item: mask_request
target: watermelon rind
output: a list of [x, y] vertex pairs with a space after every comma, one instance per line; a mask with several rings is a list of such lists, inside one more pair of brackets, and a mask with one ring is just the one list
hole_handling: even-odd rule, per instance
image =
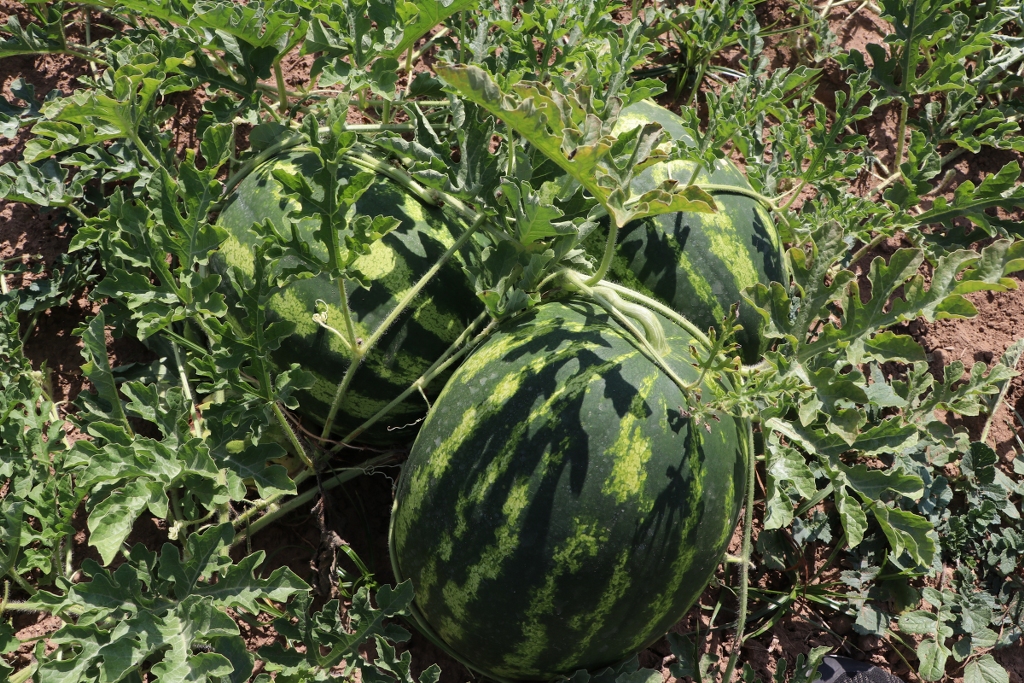
[[[720, 412], [700, 423], [684, 411], [681, 390], [642, 353], [636, 341], [595, 304], [573, 299], [542, 305], [499, 327], [456, 371], [423, 424], [397, 486], [390, 547], [396, 579], [413, 581], [415, 614], [429, 636], [474, 670], [496, 680], [547, 680], [583, 669], [595, 670], [619, 662], [661, 637], [693, 605], [720, 560], [736, 526], [746, 474], [746, 422]], [[665, 360], [685, 382], [697, 379], [689, 352], [690, 335], [662, 318], [670, 351]], [[723, 388], [709, 382], [701, 388], [705, 399]]]
[[[380, 411], [418, 379], [451, 345], [484, 308], [464, 271], [463, 253], [457, 252], [439, 271], [363, 359], [334, 421], [334, 435], [343, 437]], [[353, 266], [371, 281], [369, 290], [347, 280], [346, 290], [358, 340], [369, 338], [400, 300], [455, 242], [463, 227], [456, 218], [440, 209], [426, 205], [380, 174], [354, 206], [358, 214], [390, 216], [399, 220], [401, 225], [374, 244]], [[335, 394], [353, 358], [345, 342], [313, 320], [319, 299], [328, 305], [327, 325], [345, 331], [338, 284], [324, 275], [291, 283], [268, 304], [268, 322], [291, 321], [297, 328], [270, 357], [274, 368], [281, 371], [296, 362], [315, 377], [312, 388], [297, 392], [298, 414], [318, 432], [326, 419]], [[319, 160], [313, 152], [299, 148], [260, 165], [240, 183], [224, 207], [217, 222], [230, 234], [211, 261], [212, 267], [226, 276], [229, 268], [236, 267], [250, 277], [253, 273], [253, 249], [258, 239], [252, 224], [269, 220], [287, 235], [285, 216], [299, 207], [273, 175], [275, 168], [310, 176], [319, 169]], [[369, 443], [390, 444], [410, 441], [429, 406], [416, 391], [358, 439]], [[298, 220], [298, 233], [321, 259], [326, 257], [326, 248], [312, 237], [320, 219], [311, 217]], [[338, 177], [346, 179], [363, 170], [343, 163]], [[229, 318], [235, 325], [243, 326], [241, 309], [233, 308]], [[441, 388], [448, 375], [442, 373], [431, 386]], [[232, 289], [224, 287], [233, 304], [237, 300]], [[295, 265], [286, 258], [284, 266]]]
[[[746, 363], [757, 362], [766, 346], [759, 330], [763, 320], [754, 308], [742, 300], [742, 290], [758, 283], [789, 282], [780, 236], [767, 210], [756, 198], [717, 187], [710, 192], [719, 210], [714, 213], [678, 212], [635, 221], [619, 230], [618, 245], [607, 277], [672, 307], [703, 330], [722, 331], [722, 323], [732, 304], [739, 304], [739, 331], [736, 336]], [[680, 117], [651, 101], [641, 101], [623, 109], [612, 132], [617, 134], [652, 121], [660, 124], [669, 138], [693, 145]], [[632, 184], [632, 191], [640, 195], [668, 179], [689, 183], [696, 164], [688, 161], [669, 161], [645, 169]], [[752, 190], [744, 175], [731, 161], [722, 158], [711, 169], [703, 168], [694, 182], [698, 185], [734, 186], [740, 190]], [[595, 229], [585, 243], [586, 252], [600, 260], [607, 232]]]

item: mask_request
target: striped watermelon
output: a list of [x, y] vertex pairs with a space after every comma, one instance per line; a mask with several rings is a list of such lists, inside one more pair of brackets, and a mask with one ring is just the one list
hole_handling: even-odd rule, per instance
[[[741, 291], [759, 282], [787, 281], [780, 238], [770, 216], [761, 204], [751, 197], [719, 190], [711, 192], [719, 209], [716, 214], [676, 213], [633, 222], [620, 230], [616, 255], [609, 273], [611, 279], [653, 297], [677, 310], [703, 330], [713, 327], [720, 331], [722, 320], [733, 303], [741, 303], [739, 321], [744, 329], [736, 335], [747, 363], [757, 361], [765, 347], [758, 333], [760, 317], [752, 307], [742, 302]], [[692, 144], [679, 116], [649, 101], [642, 101], [623, 110], [614, 130], [618, 132], [651, 122], [660, 123], [669, 137]], [[646, 170], [634, 183], [634, 192], [648, 191], [669, 178], [688, 183], [695, 164], [680, 161], [657, 165]], [[711, 173], [704, 169], [695, 182], [750, 188], [742, 172], [728, 160], [720, 160]], [[596, 229], [586, 243], [587, 252], [599, 260], [604, 248], [605, 231]]]
[[[336, 418], [334, 431], [343, 437], [394, 399], [436, 361], [483, 308], [456, 255], [446, 264], [362, 362]], [[457, 223], [439, 209], [425, 206], [387, 178], [379, 177], [356, 204], [362, 214], [391, 216], [402, 220], [398, 228], [373, 245], [370, 255], [361, 257], [354, 266], [373, 280], [369, 291], [351, 283], [346, 284], [358, 337], [369, 337], [407, 291], [456, 240]], [[315, 375], [315, 386], [298, 394], [301, 414], [322, 425], [352, 356], [340, 339], [313, 321], [318, 298], [330, 306], [328, 325], [344, 331], [337, 284], [322, 276], [294, 282], [272, 299], [268, 307], [270, 321], [285, 320], [296, 324], [296, 332], [273, 353], [272, 362], [280, 370], [295, 362]], [[319, 167], [315, 154], [294, 151], [260, 167], [241, 182], [218, 220], [231, 234], [212, 263], [221, 272], [234, 265], [251, 276], [253, 269], [254, 223], [270, 218], [279, 228], [291, 207], [272, 171], [280, 167], [310, 175]], [[427, 407], [420, 395], [414, 394], [361, 438], [373, 442], [397, 442], [414, 437], [415, 430], [407, 426], [423, 417]], [[309, 219], [299, 222], [299, 233], [323, 259], [327, 251], [311, 237], [320, 220]], [[344, 166], [340, 175], [348, 178], [360, 170], [353, 166]], [[439, 377], [436, 385], [441, 387], [446, 378]]]
[[[682, 414], [680, 390], [638, 350], [633, 339], [599, 308], [577, 300], [544, 304], [499, 328], [455, 373], [424, 422], [400, 479], [392, 521], [391, 556], [397, 578], [413, 580], [417, 622], [432, 639], [477, 671], [496, 679], [541, 680], [616, 663], [661, 637], [694, 603], [721, 559], [736, 524], [745, 478], [744, 423], [724, 414], [700, 427]], [[663, 319], [671, 351], [669, 362], [685, 381], [696, 378], [688, 351], [689, 335]]]

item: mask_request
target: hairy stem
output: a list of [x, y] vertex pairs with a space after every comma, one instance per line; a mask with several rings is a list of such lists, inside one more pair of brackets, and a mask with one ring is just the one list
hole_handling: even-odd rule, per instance
[[[236, 533], [232, 548], [244, 542], [250, 536], [285, 515], [313, 499], [320, 492], [334, 487], [352, 479], [392, 460], [395, 456], [395, 452], [387, 452], [367, 461], [359, 467], [345, 469], [335, 476], [294, 497], [280, 505], [274, 505], [270, 511], [259, 519], [246, 526], [245, 519], [241, 525], [244, 529]], [[235, 520], [235, 527], [239, 529], [241, 517]]]
[[687, 401], [688, 405], [692, 405], [689, 401], [693, 390], [697, 385], [688, 384], [679, 377], [665, 361], [661, 354], [652, 346], [643, 332], [607, 299], [588, 285], [579, 274], [567, 269], [563, 273], [568, 287], [582, 293], [600, 306], [634, 337], [639, 346], [642, 353], [650, 360], [680, 389]]
[[273, 67], [275, 75], [279, 105], [279, 113], [283, 116], [287, 114], [289, 101], [288, 94], [281, 64], [285, 52], [277, 55], [273, 62]]
[[198, 438], [202, 438], [203, 430], [202, 417], [195, 405], [194, 399], [191, 391], [186, 367], [182, 360], [178, 345], [172, 339], [171, 343], [173, 354], [178, 371], [184, 397], [188, 403], [190, 414], [192, 421], [193, 434]]
[[162, 167], [162, 165], [156, 157], [142, 142], [136, 133], [128, 134], [129, 139], [139, 150], [145, 158], [151, 165], [154, 169], [158, 169]]
[[343, 377], [342, 382], [338, 385], [321, 433], [321, 440], [327, 440], [330, 436], [333, 425], [348, 389], [353, 381], [356, 372], [361, 366], [364, 356], [371, 347], [367, 345], [366, 349], [355, 347], [352, 360]]
[[284, 431], [291, 445], [306, 466], [309, 470], [314, 470], [314, 465], [305, 450], [277, 402], [273, 402], [271, 405], [273, 413], [279, 425]]
[[[276, 494], [266, 498], [255, 501], [247, 510], [235, 518], [233, 525], [236, 530], [247, 526], [254, 517], [266, 510], [275, 510], [279, 507], [278, 502], [288, 494]], [[315, 473], [311, 470], [303, 470], [297, 474], [293, 479], [293, 483], [297, 486]]]
[[[295, 135], [287, 136], [278, 142], [270, 146], [241, 165], [239, 169], [227, 179], [223, 187], [222, 198], [230, 194], [239, 183], [261, 164], [283, 151], [300, 145], [306, 139], [303, 135], [296, 133]], [[215, 204], [210, 210], [218, 208]]]
[[420, 49], [416, 50], [412, 57], [413, 61], [418, 61], [434, 44], [438, 40], [448, 34], [451, 30], [449, 26], [444, 26], [428, 39]]
[[[36, 311], [31, 316], [26, 326], [21, 338], [22, 347], [26, 345], [28, 340], [34, 331], [40, 312]], [[1, 288], [6, 295], [6, 284]]]
[[609, 270], [614, 257], [618, 234], [618, 228], [613, 220], [608, 220], [608, 234], [601, 262], [597, 270], [594, 275], [586, 280], [587, 286], [593, 286], [599, 283], [605, 276]]
[[744, 641], [744, 633], [748, 607], [749, 577], [749, 568], [752, 549], [752, 531], [753, 507], [755, 490], [756, 460], [754, 456], [754, 447], [753, 424], [749, 420], [747, 424], [746, 447], [748, 461], [746, 501], [744, 507], [743, 542], [740, 568], [739, 607], [736, 630], [733, 642], [732, 651], [722, 681], [728, 683], [731, 679], [740, 655]]
[[423, 201], [433, 206], [439, 206], [444, 204], [451, 207], [464, 218], [471, 222], [477, 222], [483, 215], [453, 195], [425, 187], [419, 183], [405, 170], [375, 158], [365, 153], [346, 152], [345, 159], [363, 168], [381, 173], [391, 179]]
[[37, 590], [31, 586], [24, 578], [17, 573], [16, 569], [13, 566], [9, 569], [8, 574], [19, 587], [31, 596], [35, 596]]
[[84, 222], [88, 220], [88, 218], [78, 207], [73, 204], [69, 203], [62, 207], [69, 211], [77, 217]]
[[895, 160], [895, 168], [897, 173], [902, 176], [901, 166], [903, 162], [908, 111], [909, 111], [909, 103], [905, 99], [901, 104], [899, 123], [897, 133], [897, 146]]
[[688, 181], [686, 187], [694, 185], [698, 176], [704, 167], [704, 163], [703, 158], [696, 163]]
[[865, 256], [873, 249], [884, 241], [888, 236], [883, 233], [877, 235], [869, 242], [862, 247], [850, 257], [850, 263], [854, 264]]
[[350, 348], [356, 353], [358, 348], [356, 332], [350, 308], [348, 303], [345, 282], [345, 278], [337, 278], [340, 302], [340, 306], [348, 338]]
[[379, 340], [406, 309], [412, 301], [433, 278], [450, 258], [461, 248], [479, 228], [486, 218], [485, 214], [477, 214], [476, 220], [438, 259], [433, 265], [402, 298], [365, 342], [362, 346], [357, 346], [353, 360], [337, 390], [324, 426], [321, 439], [328, 438], [338, 411], [355, 373], [364, 358], [375, 346]]
[[664, 316], [681, 327], [706, 349], [711, 350], [714, 346], [706, 334], [693, 323], [677, 312], [661, 303], [640, 293], [618, 284], [606, 280], [599, 282], [601, 286], [611, 289], [620, 295], [643, 305]]
[[367, 349], [372, 347], [403, 312], [413, 300], [452, 256], [463, 247], [472, 236], [481, 226], [486, 218], [485, 214], [478, 214], [474, 222], [438, 259], [435, 263], [417, 282], [411, 289], [406, 292], [402, 299], [370, 337], [366, 344]]
[[478, 325], [489, 315], [485, 312], [479, 315], [453, 343], [440, 358], [403, 392], [375, 414], [345, 437], [341, 442], [332, 449], [331, 453], [337, 452], [353, 441], [367, 429], [389, 413], [392, 409], [403, 401], [415, 391], [421, 391], [435, 377], [446, 370], [453, 363], [467, 354], [487, 336], [494, 328], [496, 321], [492, 321], [483, 331], [460, 349]]
[[792, 193], [789, 199], [779, 210], [781, 212], [785, 211], [791, 207], [794, 202], [798, 199], [803, 189], [806, 185], [806, 178], [803, 178], [795, 189], [791, 191]]
[[25, 683], [31, 679], [38, 667], [38, 662], [33, 662], [24, 669], [16, 673], [12, 674], [9, 680], [9, 683]]
[[[416, 128], [415, 125], [406, 123], [381, 123], [379, 124], [347, 124], [345, 130], [357, 132], [365, 132], [369, 133], [376, 132], [397, 132], [404, 133], [415, 132]], [[436, 129], [440, 130], [448, 128], [448, 123], [432, 123], [431, 125]], [[382, 112], [382, 120], [385, 115]]]

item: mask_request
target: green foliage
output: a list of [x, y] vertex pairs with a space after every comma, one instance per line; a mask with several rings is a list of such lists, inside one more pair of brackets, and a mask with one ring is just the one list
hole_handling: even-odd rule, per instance
[[227, 554], [234, 533], [230, 524], [223, 524], [189, 536], [182, 555], [177, 546], [165, 544], [158, 555], [137, 544], [126, 556], [126, 561], [113, 571], [87, 559], [81, 569], [90, 580], [79, 585], [64, 584], [60, 595], [41, 590], [25, 606], [76, 618], [50, 637], [61, 648], [75, 647], [74, 656], [44, 661], [36, 672], [40, 681], [77, 680], [118, 681], [133, 672], [147, 671], [162, 681], [208, 680], [210, 675], [235, 680], [247, 680], [254, 662], [239, 634], [238, 626], [226, 610], [231, 609], [254, 615], [264, 611], [256, 600], [272, 600], [282, 603], [309, 588], [287, 568], [276, 569], [267, 579], [258, 579], [253, 572], [263, 561], [263, 552], [254, 553], [234, 564]]
[[[74, 533], [71, 523], [73, 514], [87, 491], [80, 490], [64, 466], [67, 455], [64, 426], [50, 393], [48, 373], [34, 369], [23, 353], [15, 299], [0, 303], [0, 409], [0, 441], [3, 445], [4, 457], [0, 465], [0, 478], [7, 486], [0, 529], [0, 576], [10, 577], [20, 585], [28, 585], [23, 577], [34, 576], [36, 585], [49, 585], [69, 571], [70, 540]], [[50, 475], [52, 466], [57, 476]]]
[[[569, 289], [602, 298], [646, 344], [650, 302], [614, 294], [579, 245], [609, 215], [614, 226], [659, 213], [716, 210], [700, 184], [670, 183], [640, 195], [632, 187], [637, 174], [655, 164], [686, 159], [708, 169], [723, 158], [742, 158], [756, 199], [772, 212], [787, 243], [790, 281], [750, 289], [773, 345], [758, 365], [745, 368], [718, 354], [732, 339], [714, 336], [693, 347], [701, 370], [728, 376], [732, 389], [715, 407], [759, 421], [763, 443], [764, 517], [754, 566], [789, 585], [781, 596], [755, 593], [749, 625], [762, 633], [798, 601], [851, 616], [857, 633], [918, 638], [916, 667], [924, 680], [937, 680], [959, 666], [967, 683], [1005, 683], [1007, 675], [989, 652], [1022, 638], [1024, 465], [1002, 465], [990, 447], [943, 423], [939, 413], [992, 417], [1019, 365], [1020, 344], [992, 364], [931, 366], [909, 323], [975, 316], [969, 293], [1014, 289], [1024, 265], [1019, 213], [1024, 207], [1019, 155], [1024, 22], [1019, 5], [958, 0], [882, 0], [880, 16], [893, 30], [860, 52], [839, 53], [829, 23], [838, 3], [788, 5], [793, 27], [761, 27], [750, 2], [700, 1], [628, 9], [609, 0], [476, 4], [461, 0], [339, 1], [107, 0], [97, 3], [29, 2], [0, 27], [0, 58], [60, 54], [90, 64], [72, 92], [39, 93], [22, 78], [0, 102], [0, 135], [25, 141], [21, 157], [0, 167], [0, 197], [51, 210], [74, 234], [67, 252], [45, 269], [37, 257], [1, 262], [5, 274], [31, 274], [25, 287], [0, 293], [0, 575], [9, 588], [3, 609], [49, 611], [65, 623], [27, 669], [0, 668], [11, 680], [248, 680], [258, 657], [265, 671], [256, 680], [330, 680], [339, 667], [368, 681], [414, 683], [408, 654], [394, 650], [409, 635], [389, 620], [407, 614], [412, 587], [353, 588], [350, 605], [330, 600], [315, 612], [309, 588], [287, 569], [260, 573], [263, 555], [239, 552], [248, 536], [319, 494], [330, 447], [297, 427], [295, 391], [311, 385], [301, 366], [275, 371], [266, 360], [294, 329], [268, 320], [268, 301], [296, 279], [322, 273], [368, 286], [373, 276], [353, 267], [395, 224], [351, 209], [376, 173], [386, 175], [425, 204], [448, 207], [465, 221], [459, 246], [469, 277], [492, 319], [505, 319]], [[316, 250], [289, 231], [256, 224], [255, 271], [213, 274], [208, 261], [225, 237], [216, 215], [237, 183], [262, 161], [296, 145], [313, 150], [322, 166], [311, 178], [279, 172], [299, 216], [317, 216]], [[100, 308], [79, 327], [87, 389], [71, 407], [55, 402], [47, 368], [34, 368], [23, 352], [39, 314], [72, 304], [85, 291]], [[656, 124], [612, 134], [622, 106], [667, 92], [677, 100], [691, 144], [672, 144]], [[712, 679], [721, 665], [687, 638], [672, 638], [673, 675]], [[794, 568], [819, 544], [833, 547], [845, 570], [830, 584]], [[195, 149], [178, 148], [174, 103], [202, 91]], [[576, 674], [577, 683], [645, 683], [655, 675], [633, 662], [611, 671]], [[140, 339], [152, 360], [119, 368], [107, 350], [110, 336]], [[898, 116], [894, 154], [862, 134], [864, 123], [891, 110]], [[137, 519], [159, 518], [168, 537], [162, 548], [126, 547]], [[237, 620], [273, 622], [281, 640], [247, 653]], [[1000, 171], [959, 181], [953, 161], [1006, 153]], [[281, 62], [290, 54], [313, 58], [308, 83], [286, 83]], [[774, 680], [807, 680], [823, 653], [816, 650]], [[771, 68], [764, 46], [783, 42], [796, 59], [790, 67]], [[223, 288], [233, 287], [248, 334], [229, 323]], [[453, 363], [482, 339], [474, 331], [458, 338], [443, 363]], [[83, 525], [101, 562], [82, 561], [74, 534]], [[19, 647], [7, 622], [1, 621], [0, 653]], [[338, 183], [339, 163], [358, 164], [368, 172]], [[904, 246], [884, 258], [871, 249], [896, 235]], [[945, 567], [954, 571], [935, 588], [920, 588]], [[65, 415], [86, 438], [70, 442]], [[825, 77], [842, 79], [843, 88], [817, 88]], [[417, 680], [437, 683], [431, 667]]]

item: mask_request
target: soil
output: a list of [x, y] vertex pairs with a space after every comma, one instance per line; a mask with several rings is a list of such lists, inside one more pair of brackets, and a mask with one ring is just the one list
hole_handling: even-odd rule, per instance
[[[323, 537], [329, 536], [352, 547], [382, 583], [394, 582], [387, 551], [387, 527], [396, 468], [384, 468], [335, 489], [322, 508], [297, 511], [253, 537], [250, 550], [266, 552], [263, 574], [285, 565], [316, 587], [320, 601], [339, 594], [325, 578]], [[820, 611], [809, 601], [799, 601], [786, 617], [762, 635], [747, 642], [742, 657], [763, 680], [770, 677], [784, 658], [792, 671], [796, 656], [822, 644], [832, 647], [833, 652], [876, 664], [909, 681], [914, 676], [890, 642], [856, 635], [848, 617]], [[907, 329], [926, 349], [933, 372], [953, 360], [991, 365], [1011, 343], [1024, 337], [1024, 288], [998, 293], [978, 293], [967, 296], [979, 311], [976, 319], [912, 323]], [[81, 373], [81, 342], [73, 331], [98, 309], [86, 292], [67, 306], [20, 320], [29, 331], [25, 351], [36, 367], [51, 371], [52, 387], [64, 415], [87, 384]], [[68, 246], [72, 230], [61, 214], [14, 202], [0, 202], [0, 259], [15, 257], [36, 269], [5, 276], [7, 287], [18, 288], [51, 274], [51, 268]], [[39, 98], [54, 89], [67, 94], [76, 87], [76, 78], [88, 72], [84, 62], [60, 55], [0, 59], [0, 83], [4, 97], [11, 98], [10, 84], [19, 77], [34, 85]], [[1024, 448], [1024, 378], [1014, 379], [992, 422], [988, 439], [1006, 467]], [[713, 610], [722, 596], [726, 570], [722, 568], [695, 608], [672, 630], [679, 633], [700, 632], [701, 651], [728, 659], [730, 631], [711, 630]], [[835, 9], [830, 25], [842, 49], [859, 49], [887, 34], [887, 24], [853, 2]], [[472, 680], [475, 676], [414, 632], [405, 647], [412, 651], [415, 675], [435, 661], [441, 666], [443, 683]], [[882, 110], [858, 125], [884, 164], [890, 164], [895, 151], [896, 110]], [[200, 92], [174, 95], [176, 149], [197, 148], [194, 126], [205, 96]], [[965, 155], [957, 165], [953, 187], [967, 179], [976, 182], [1019, 154], [987, 152], [979, 156]], [[114, 365], [150, 360], [149, 350], [135, 340], [109, 338], [107, 347]], [[809, 47], [776, 41], [767, 50], [773, 67], [811, 62]], [[20, 638], [39, 638], [61, 626], [57, 618], [18, 614], [14, 622]], [[1010, 683], [1024, 683], [1024, 640], [991, 654], [1010, 672]], [[665, 638], [640, 654], [640, 665], [659, 668], [665, 681], [672, 678], [668, 665], [673, 659]], [[786, 26], [793, 22], [783, 0], [766, 0], [757, 11], [762, 25]], [[167, 539], [159, 520], [145, 519], [138, 522], [130, 540], [156, 547]], [[307, 82], [311, 58], [294, 55], [284, 59], [286, 84], [293, 88]], [[842, 88], [842, 75], [830, 64], [826, 64], [817, 97], [827, 104], [835, 103], [835, 90]], [[269, 625], [261, 628], [239, 622], [251, 650], [272, 642], [276, 636]], [[19, 160], [28, 134], [24, 131], [12, 140], [0, 139], [0, 164]], [[979, 439], [987, 418], [949, 419]], [[75, 562], [94, 555], [82, 530], [76, 535]], [[11, 0], [0, 0], [0, 22], [25, 10]], [[821, 547], [809, 565], [820, 566], [829, 550]], [[356, 577], [357, 568], [341, 555], [340, 566]], [[861, 188], [866, 192], [878, 179], [865, 176]], [[739, 552], [738, 534], [729, 552]], [[83, 437], [72, 429], [72, 439]]]

